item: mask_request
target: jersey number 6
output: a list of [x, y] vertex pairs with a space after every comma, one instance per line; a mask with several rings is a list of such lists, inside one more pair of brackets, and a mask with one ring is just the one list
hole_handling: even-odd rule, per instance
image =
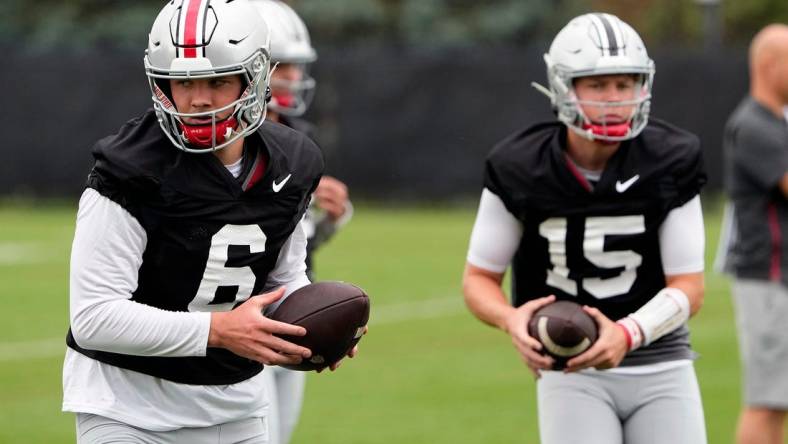
[[232, 309], [237, 301], [248, 299], [252, 294], [256, 278], [251, 268], [247, 266], [237, 267], [227, 267], [230, 245], [248, 246], [250, 254], [265, 252], [267, 237], [258, 225], [232, 225], [228, 224], [223, 227], [212, 237], [210, 250], [203, 277], [196, 295], [188, 307], [189, 311], [227, 311]]

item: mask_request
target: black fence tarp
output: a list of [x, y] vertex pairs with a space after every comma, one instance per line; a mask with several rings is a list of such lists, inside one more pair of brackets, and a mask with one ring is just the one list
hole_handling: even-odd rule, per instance
[[[434, 50], [393, 47], [319, 48], [320, 58], [313, 69], [319, 88], [309, 117], [318, 124], [319, 138], [327, 159], [327, 172], [348, 182], [353, 196], [376, 199], [409, 200], [455, 199], [479, 194], [483, 159], [494, 143], [525, 124], [552, 118], [547, 99], [529, 86], [531, 81], [544, 82], [543, 43], [524, 48], [486, 47]], [[90, 151], [92, 144], [150, 106], [150, 95], [142, 66], [142, 53], [105, 48], [82, 51], [21, 52], [5, 46], [7, 65], [0, 72], [4, 91], [0, 149], [0, 195], [78, 196], [92, 162]], [[652, 114], [697, 133], [703, 142], [711, 189], [721, 188], [721, 137], [725, 120], [747, 90], [747, 66], [745, 49], [727, 49], [706, 55], [698, 50], [659, 49], [651, 51], [657, 65]]]

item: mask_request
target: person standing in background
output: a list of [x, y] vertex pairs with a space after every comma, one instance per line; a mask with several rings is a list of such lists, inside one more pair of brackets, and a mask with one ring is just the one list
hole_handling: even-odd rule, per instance
[[750, 75], [750, 93], [740, 103], [727, 122], [724, 135], [725, 167], [725, 186], [729, 199], [726, 228], [721, 243], [722, 269], [733, 276], [732, 292], [736, 315], [741, 359], [743, 368], [743, 406], [738, 423], [737, 440], [739, 444], [782, 444], [788, 399], [788, 317], [788, 172], [788, 126], [785, 111], [788, 100], [788, 26], [780, 23], [765, 27], [753, 38], [749, 51]]
[[[271, 100], [268, 105], [267, 119], [290, 127], [314, 139], [316, 127], [302, 117], [311, 104], [316, 84], [315, 79], [309, 75], [309, 67], [317, 58], [306, 25], [291, 7], [279, 0], [252, 0], [266, 21], [271, 34], [271, 54], [274, 67], [271, 78]], [[307, 237], [307, 275], [314, 281], [314, 252], [333, 236], [337, 230], [351, 219], [353, 211], [346, 185], [334, 177], [323, 176], [316, 189], [302, 224]], [[267, 368], [264, 377], [270, 402], [269, 421], [271, 444], [287, 444], [296, 426], [302, 406], [306, 379], [305, 373], [276, 366]]]

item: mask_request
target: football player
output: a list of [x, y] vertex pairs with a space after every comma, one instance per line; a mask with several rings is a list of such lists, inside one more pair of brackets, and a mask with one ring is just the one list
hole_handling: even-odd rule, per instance
[[70, 290], [70, 322], [63, 378], [64, 393], [63, 410], [77, 413], [77, 441], [81, 443], [106, 442], [212, 443], [268, 443], [265, 413], [267, 407], [261, 372], [264, 365], [295, 363], [310, 356], [311, 351], [279, 338], [275, 334], [305, 335], [303, 327], [276, 322], [262, 315], [285, 296], [309, 282], [305, 272], [306, 238], [300, 223], [324, 168], [320, 150], [308, 137], [285, 126], [264, 121], [270, 76], [269, 32], [263, 19], [248, 1], [178, 0], [167, 2], [152, 25], [144, 61], [154, 108], [127, 123], [115, 134], [100, 140], [93, 148], [95, 163], [80, 201], [71, 259]]
[[[486, 159], [484, 187], [468, 253], [463, 282], [466, 304], [477, 318], [508, 333], [526, 366], [536, 375], [541, 443], [546, 444], [676, 443], [697, 444], [706, 442], [703, 412], [686, 322], [699, 308], [703, 299], [704, 233], [699, 191], [706, 181], [698, 138], [664, 121], [649, 118], [654, 64], [636, 30], [611, 14], [592, 13], [574, 18], [558, 33], [545, 57], [549, 87], [536, 86], [549, 97], [558, 121], [532, 125], [499, 142]], [[565, 371], [552, 371], [553, 359], [542, 354], [540, 342], [528, 335], [526, 326], [534, 311], [559, 298], [580, 302], [599, 326], [599, 339], [589, 350], [568, 361]], [[508, 302], [500, 283], [510, 264], [513, 278], [512, 303]]]
[[[301, 117], [308, 109], [314, 95], [315, 81], [309, 74], [309, 67], [317, 58], [306, 25], [291, 7], [279, 0], [253, 0], [254, 4], [266, 21], [271, 35], [271, 58], [275, 66], [271, 75], [272, 99], [268, 106], [267, 119], [295, 129], [313, 138], [315, 134], [315, 127]], [[312, 280], [313, 253], [319, 246], [332, 237], [336, 230], [349, 221], [352, 215], [352, 209], [346, 185], [334, 177], [323, 176], [318, 185], [304, 219], [303, 227], [307, 237], [307, 273]], [[303, 372], [289, 370], [281, 367], [269, 367], [265, 372], [266, 391], [270, 401], [269, 418], [270, 444], [284, 444], [288, 443], [299, 418], [302, 405], [306, 376]]]

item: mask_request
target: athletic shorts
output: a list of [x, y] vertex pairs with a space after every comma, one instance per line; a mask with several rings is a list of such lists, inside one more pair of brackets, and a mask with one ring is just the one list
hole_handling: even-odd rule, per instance
[[732, 286], [736, 315], [740, 353], [743, 369], [743, 398], [746, 405], [752, 407], [762, 407], [781, 410], [788, 410], [788, 289], [778, 282], [763, 281], [747, 279], [735, 279]]

